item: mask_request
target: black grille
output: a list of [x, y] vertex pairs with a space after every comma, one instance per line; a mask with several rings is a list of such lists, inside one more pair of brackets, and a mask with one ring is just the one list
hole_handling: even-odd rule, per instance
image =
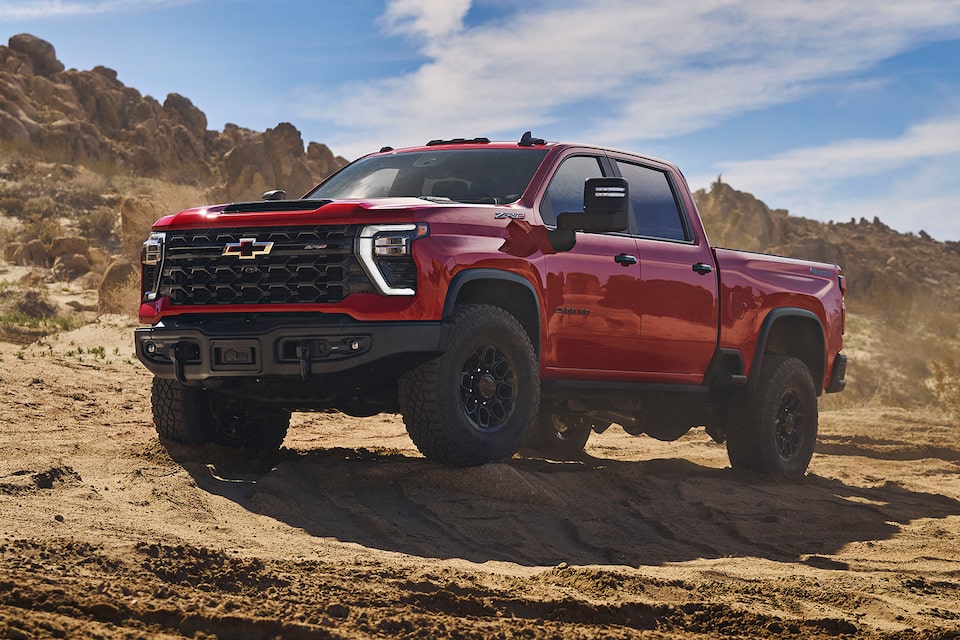
[[[235, 228], [231, 229], [167, 231], [159, 294], [180, 305], [301, 304], [338, 302], [351, 293], [375, 291], [354, 254], [354, 240], [359, 232], [359, 224], [317, 227]], [[270, 242], [274, 243], [269, 253], [245, 259], [240, 254], [250, 255], [250, 242], [241, 250], [236, 245], [247, 238], [255, 239], [254, 253], [258, 253]], [[234, 245], [234, 253], [223, 255], [226, 245]]]

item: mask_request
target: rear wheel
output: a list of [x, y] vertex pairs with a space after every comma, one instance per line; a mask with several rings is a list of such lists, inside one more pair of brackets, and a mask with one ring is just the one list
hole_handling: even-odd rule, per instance
[[200, 388], [187, 386], [177, 381], [154, 377], [151, 396], [154, 421], [160, 439], [185, 444], [204, 444], [211, 443], [228, 447], [262, 450], [280, 449], [290, 423], [290, 412], [241, 398], [229, 396]]
[[517, 319], [504, 309], [489, 305], [462, 305], [451, 316], [443, 354], [401, 376], [399, 383], [400, 407], [408, 433], [420, 451], [429, 459], [457, 466], [477, 465], [512, 457], [527, 438], [537, 413], [540, 391], [538, 364], [530, 339]]
[[562, 461], [579, 459], [594, 427], [594, 422], [583, 414], [571, 413], [556, 413], [548, 412], [539, 414], [531, 437], [524, 445], [522, 454]]
[[803, 362], [795, 358], [768, 354], [763, 359], [756, 388], [734, 408], [727, 431], [727, 453], [732, 466], [770, 473], [778, 473], [793, 476], [802, 476], [808, 467], [815, 446], [818, 427], [818, 412], [816, 391], [811, 374]]

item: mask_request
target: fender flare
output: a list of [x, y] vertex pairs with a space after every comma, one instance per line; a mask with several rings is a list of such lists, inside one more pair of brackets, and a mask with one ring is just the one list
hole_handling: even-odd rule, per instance
[[447, 319], [452, 315], [463, 290], [468, 284], [481, 280], [506, 282], [513, 286], [521, 286], [529, 296], [529, 303], [535, 316], [518, 317], [515, 311], [518, 305], [499, 305], [514, 313], [531, 334], [530, 337], [536, 352], [539, 353], [540, 349], [542, 315], [541, 311], [540, 298], [534, 285], [528, 280], [522, 276], [513, 272], [490, 268], [472, 268], [461, 271], [455, 275], [451, 281], [447, 291], [442, 312], [442, 319]]
[[820, 370], [815, 372], [816, 367], [810, 367], [809, 359], [801, 358], [811, 371], [812, 376], [819, 395], [822, 390], [824, 372], [822, 368], [826, 366], [826, 338], [822, 322], [818, 316], [810, 310], [796, 307], [782, 307], [771, 310], [764, 319], [759, 333], [748, 382], [748, 388], [750, 392], [754, 391], [758, 383], [760, 368], [772, 330], [777, 321], [786, 318], [800, 318], [806, 321], [814, 321], [819, 331], [818, 333], [820, 353], [812, 354], [821, 365]]

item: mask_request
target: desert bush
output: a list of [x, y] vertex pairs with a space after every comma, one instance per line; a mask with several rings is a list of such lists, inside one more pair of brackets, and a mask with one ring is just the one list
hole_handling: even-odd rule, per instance
[[24, 203], [22, 198], [8, 195], [0, 196], [0, 213], [12, 217], [21, 217], [23, 214], [23, 207]]
[[952, 358], [947, 358], [935, 360], [931, 363], [932, 375], [930, 382], [941, 409], [954, 418], [960, 419], [960, 365]]
[[960, 325], [958, 325], [957, 319], [960, 314], [956, 311], [949, 312], [945, 311], [937, 311], [929, 314], [923, 320], [923, 324], [926, 330], [946, 340], [952, 340], [960, 337]]
[[19, 234], [21, 240], [25, 242], [34, 239], [40, 239], [45, 245], [49, 246], [52, 242], [54, 238], [64, 235], [64, 230], [58, 220], [37, 215], [32, 215], [24, 222]]
[[78, 326], [83, 323], [82, 319], [68, 314], [63, 314], [56, 304], [51, 301], [42, 285], [28, 281], [17, 283], [2, 281], [0, 288], [0, 329], [62, 330]]
[[120, 231], [123, 253], [132, 261], [139, 262], [139, 253], [142, 245], [155, 221], [162, 216], [204, 203], [204, 191], [196, 186], [174, 184], [152, 179], [136, 179], [127, 184], [119, 184], [128, 195], [120, 205]]
[[42, 219], [55, 218], [58, 214], [58, 209], [57, 202], [50, 195], [42, 195], [27, 199], [23, 207], [22, 215], [31, 218], [38, 218]]
[[140, 272], [136, 270], [118, 284], [119, 285], [104, 287], [99, 291], [98, 314], [114, 313], [135, 316], [139, 313], [140, 297]]
[[119, 221], [119, 214], [116, 209], [104, 206], [98, 206], [86, 215], [79, 218], [76, 223], [78, 230], [82, 236], [95, 243], [105, 247], [112, 247], [115, 241], [115, 231]]

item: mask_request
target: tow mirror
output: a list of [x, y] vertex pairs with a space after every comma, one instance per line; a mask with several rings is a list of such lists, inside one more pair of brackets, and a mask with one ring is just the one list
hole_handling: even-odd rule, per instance
[[580, 212], [564, 212], [557, 216], [557, 229], [600, 233], [626, 230], [628, 226], [629, 196], [627, 181], [623, 178], [606, 177], [604, 178], [590, 178], [585, 181], [584, 192], [584, 210]]
[[571, 250], [575, 244], [575, 232], [580, 231], [596, 233], [623, 231], [629, 227], [629, 189], [626, 179], [616, 177], [588, 178], [584, 186], [584, 210], [580, 212], [564, 212], [557, 215], [557, 229], [551, 233], [551, 243], [557, 251]]
[[261, 197], [263, 201], [275, 201], [284, 200], [286, 197], [286, 193], [283, 189], [278, 189], [265, 192]]

